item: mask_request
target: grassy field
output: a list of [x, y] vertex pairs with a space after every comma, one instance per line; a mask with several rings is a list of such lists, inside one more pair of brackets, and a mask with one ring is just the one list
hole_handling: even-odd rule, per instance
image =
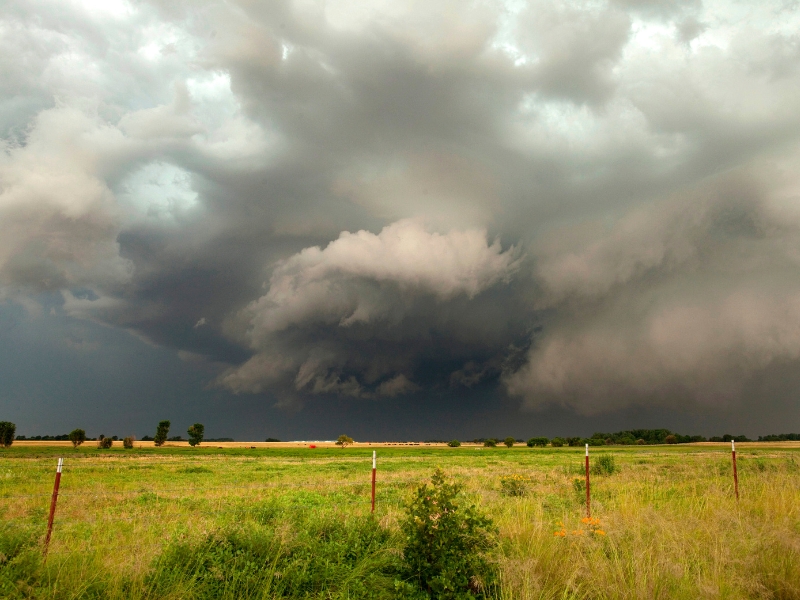
[[[729, 449], [725, 444], [591, 449], [594, 463], [605, 453], [614, 456], [615, 472], [592, 475], [594, 525], [584, 523], [583, 449], [380, 447], [376, 517], [370, 517], [369, 485], [372, 448], [212, 448], [74, 449], [31, 445], [0, 450], [0, 598], [389, 598], [401, 596], [396, 584], [401, 543], [397, 528], [408, 495], [438, 467], [461, 483], [499, 527], [501, 542], [494, 556], [500, 577], [490, 596], [508, 599], [549, 598], [751, 598], [800, 599], [800, 446], [754, 444], [738, 448], [741, 501], [734, 500]], [[46, 563], [40, 557], [57, 456], [65, 458], [55, 529]], [[528, 483], [524, 497], [503, 495], [501, 477], [520, 474]]]

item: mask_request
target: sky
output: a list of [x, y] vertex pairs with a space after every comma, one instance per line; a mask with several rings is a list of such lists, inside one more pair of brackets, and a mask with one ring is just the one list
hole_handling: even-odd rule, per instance
[[176, 436], [199, 420], [209, 437], [331, 439], [344, 432], [362, 441], [575, 435], [661, 426], [689, 434], [767, 434], [800, 430], [800, 4], [789, 0], [427, 1], [269, 0], [6, 0], [0, 11], [0, 419], [16, 422], [18, 435], [59, 434], [81, 426], [90, 435], [153, 435], [158, 420], [171, 419]]

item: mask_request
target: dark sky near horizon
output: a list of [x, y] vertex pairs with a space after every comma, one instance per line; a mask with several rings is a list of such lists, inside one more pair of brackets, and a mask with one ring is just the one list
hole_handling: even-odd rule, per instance
[[800, 10], [795, 3], [650, 0], [420, 2], [416, 1], [12, 0], [0, 10], [0, 419], [17, 422], [19, 435], [56, 434], [81, 426], [91, 435], [152, 435], [158, 419], [171, 419], [175, 435], [201, 420], [209, 437], [331, 439], [344, 432], [360, 440], [581, 434], [641, 427], [666, 427], [689, 434], [800, 432]]

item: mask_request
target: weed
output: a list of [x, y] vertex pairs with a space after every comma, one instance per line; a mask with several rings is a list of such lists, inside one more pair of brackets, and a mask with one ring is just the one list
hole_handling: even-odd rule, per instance
[[603, 453], [604, 454], [599, 454], [593, 462], [591, 468], [591, 473], [595, 475], [611, 475], [617, 472], [618, 468], [613, 454]]
[[531, 478], [521, 475], [516, 474], [514, 475], [502, 476], [500, 479], [500, 489], [502, 494], [506, 496], [521, 497], [526, 495], [530, 479]]

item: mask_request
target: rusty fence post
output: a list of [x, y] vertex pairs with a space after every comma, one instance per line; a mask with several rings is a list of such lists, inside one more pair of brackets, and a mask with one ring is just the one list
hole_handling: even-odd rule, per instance
[[51, 537], [57, 501], [63, 464], [63, 458], [59, 458], [58, 461], [57, 468], [51, 502], [46, 535], [44, 543], [44, 554], [46, 557]]
[[737, 502], [739, 501], [738, 476], [736, 456], [735, 443], [732, 439], [731, 441], [732, 457], [732, 462], [734, 483], [735, 495]]
[[586, 507], [587, 517], [591, 517], [591, 507], [590, 484], [590, 478], [589, 455], [589, 446], [586, 442], [585, 449], [585, 476], [586, 498]]
[[372, 463], [372, 468], [371, 491], [371, 512], [374, 513], [375, 509], [376, 482], [376, 451], [373, 450]]

